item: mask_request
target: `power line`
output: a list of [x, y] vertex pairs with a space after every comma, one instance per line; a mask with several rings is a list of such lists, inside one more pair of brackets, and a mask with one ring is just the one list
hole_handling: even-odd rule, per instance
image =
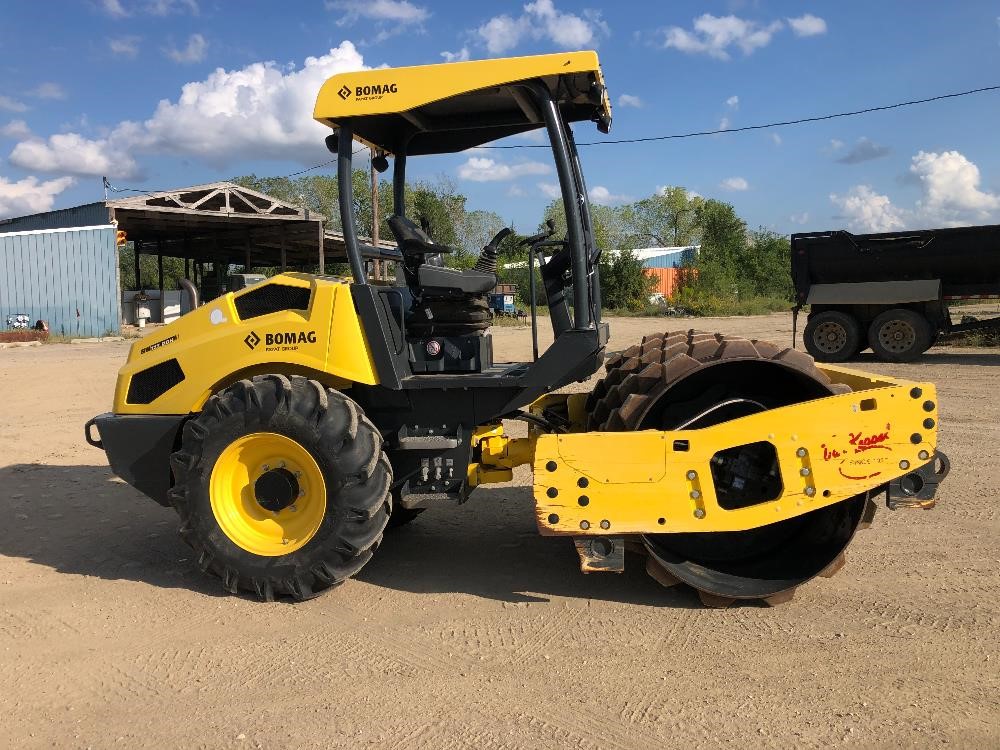
[[[146, 195], [150, 195], [160, 192], [171, 192], [167, 190], [141, 189], [114, 186], [106, 177], [102, 177], [104, 190], [117, 193], [130, 192]], [[279, 177], [271, 179], [286, 179], [304, 174], [336, 163], [337, 159], [333, 159], [326, 162], [298, 171]], [[352, 156], [368, 150], [366, 147], [362, 147], [352, 152]]]
[[[949, 93], [926, 98], [843, 112], [733, 128], [624, 139], [598, 141], [578, 143], [578, 146], [610, 145], [661, 141], [757, 130], [829, 120], [894, 109], [986, 92], [1000, 90], [1000, 84], [959, 92]], [[503, 145], [481, 146], [481, 148], [492, 149], [550, 148], [547, 144], [519, 144], [517, 145]]]

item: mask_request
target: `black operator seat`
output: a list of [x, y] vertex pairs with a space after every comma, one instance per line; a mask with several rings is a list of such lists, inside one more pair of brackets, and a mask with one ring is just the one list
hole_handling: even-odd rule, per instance
[[438, 294], [458, 294], [477, 295], [487, 293], [497, 285], [497, 276], [493, 273], [478, 271], [474, 269], [463, 270], [434, 265], [424, 262], [424, 256], [433, 254], [454, 252], [454, 248], [434, 243], [427, 234], [407, 218], [394, 214], [388, 219], [388, 223], [404, 257], [404, 263], [409, 270], [415, 270], [416, 274], [415, 282], [423, 293]]

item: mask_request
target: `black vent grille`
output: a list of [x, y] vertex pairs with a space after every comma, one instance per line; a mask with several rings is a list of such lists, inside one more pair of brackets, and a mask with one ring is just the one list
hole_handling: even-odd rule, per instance
[[245, 320], [284, 310], [304, 310], [308, 308], [311, 293], [309, 288], [297, 287], [277, 283], [265, 285], [242, 294], [235, 299], [235, 305], [240, 319]]
[[170, 359], [139, 372], [131, 378], [126, 401], [131, 404], [149, 404], [171, 388], [183, 381], [185, 376], [177, 360]]

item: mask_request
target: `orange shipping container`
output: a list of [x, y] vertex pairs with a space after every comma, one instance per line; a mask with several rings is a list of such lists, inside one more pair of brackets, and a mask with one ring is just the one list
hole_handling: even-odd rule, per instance
[[673, 297], [679, 285], [679, 278], [682, 269], [674, 268], [647, 268], [645, 272], [656, 280], [656, 284], [651, 288], [650, 294], [661, 294], [665, 297], [669, 298]]

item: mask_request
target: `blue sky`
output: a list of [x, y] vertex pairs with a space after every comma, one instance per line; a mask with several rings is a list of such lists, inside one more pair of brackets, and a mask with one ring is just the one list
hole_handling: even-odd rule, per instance
[[[0, 218], [101, 199], [101, 175], [118, 184], [156, 191], [246, 174], [283, 175], [329, 159], [322, 145], [324, 130], [309, 119], [318, 86], [330, 74], [363, 66], [393, 66], [597, 48], [615, 107], [611, 138], [628, 138], [753, 124], [867, 107], [1000, 83], [1000, 2], [915, 3], [911, 2], [616, 2], [553, 0], [479, 3], [408, 0], [323, 0], [286, 3], [209, 0], [82, 0], [76, 3], [8, 2], [0, 30]], [[597, 146], [581, 149], [593, 200], [613, 203], [644, 197], [667, 184], [731, 201], [748, 222], [786, 232], [841, 228], [875, 231], [952, 224], [1000, 222], [1000, 91], [824, 123], [647, 144]], [[494, 210], [526, 231], [536, 226], [556, 180], [543, 151], [525, 149], [412, 160], [411, 175], [429, 179], [446, 174], [469, 199], [469, 207]], [[576, 126], [579, 142], [603, 138], [587, 123]]]

